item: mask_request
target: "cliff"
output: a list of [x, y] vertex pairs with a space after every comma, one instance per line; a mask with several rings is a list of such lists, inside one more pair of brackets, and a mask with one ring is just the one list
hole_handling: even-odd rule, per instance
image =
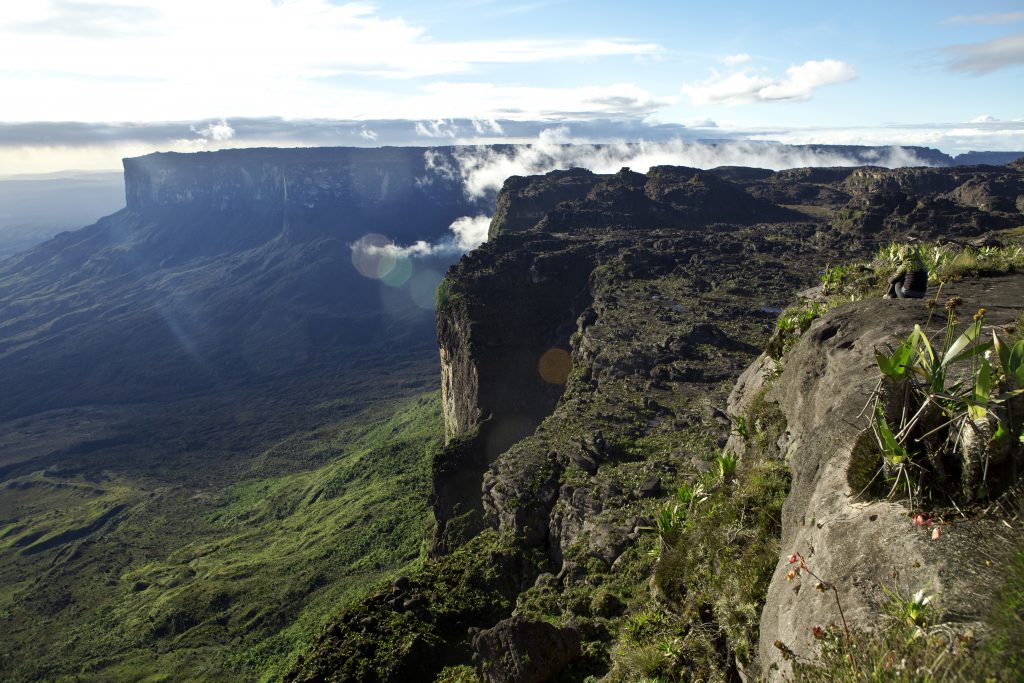
[[[740, 373], [754, 360], [795, 292], [816, 283], [824, 266], [866, 257], [890, 240], [905, 237], [970, 239], [992, 228], [1019, 226], [1024, 177], [1014, 166], [964, 169], [800, 169], [776, 173], [749, 169], [656, 168], [646, 175], [626, 170], [609, 176], [576, 170], [508, 180], [498, 200], [489, 241], [450, 270], [439, 290], [438, 325], [448, 447], [435, 458], [433, 504], [437, 523], [432, 554], [442, 566], [461, 571], [497, 537], [531, 560], [516, 575], [524, 589], [482, 619], [474, 618], [414, 654], [423, 667], [412, 679], [429, 681], [473, 664], [481, 681], [580, 680], [592, 676], [612, 681], [667, 675], [706, 680], [748, 679], [774, 660], [762, 644], [775, 627], [762, 627], [761, 607], [778, 592], [778, 563], [793, 540], [810, 462], [833, 451], [795, 457], [786, 444], [823, 431], [799, 419], [791, 405], [748, 394], [746, 412], [730, 416], [723, 409]], [[411, 652], [391, 645], [436, 623], [432, 578], [417, 574], [387, 603], [379, 601], [342, 616], [292, 672], [292, 680], [344, 680], [356, 662], [369, 662], [376, 680], [400, 680], [397, 672]], [[735, 472], [720, 450], [742, 433], [751, 444]], [[827, 387], [801, 404], [826, 409]], [[684, 503], [672, 496], [679, 489], [707, 485]], [[474, 579], [484, 590], [498, 578], [489, 573]], [[797, 360], [786, 372], [810, 373], [809, 365]], [[889, 331], [908, 321], [894, 318], [884, 324]], [[372, 627], [354, 617], [372, 613]]]
[[[192, 154], [153, 154], [124, 161], [127, 208], [80, 230], [66, 233], [0, 264], [0, 370], [8, 388], [0, 398], [0, 418], [83, 404], [165, 400], [217, 388], [258, 384], [272, 377], [329, 376], [371, 350], [423, 348], [430, 343], [431, 316], [413, 299], [406, 281], [394, 287], [360, 275], [352, 266], [352, 244], [368, 232], [383, 234], [403, 243], [444, 238], [453, 219], [481, 210], [464, 197], [460, 182], [430, 173], [425, 153], [450, 160], [451, 149], [241, 149]], [[442, 256], [417, 261], [427, 295], [452, 257]]]
[[[452, 163], [452, 148], [401, 148], [378, 148], [245, 149], [200, 153], [158, 153], [123, 160], [127, 210], [142, 213], [173, 213], [178, 216], [220, 217], [235, 222], [288, 222], [304, 228], [337, 233], [360, 228], [382, 232], [400, 242], [437, 238], [436, 224], [455, 219], [467, 210], [460, 183], [429, 171], [424, 153], [434, 154], [441, 163]], [[418, 220], [410, 220], [410, 208], [415, 207]]]
[[[946, 516], [939, 539], [912, 523], [927, 503], [891, 499], [884, 495], [865, 495], [864, 459], [874, 444], [863, 412], [880, 378], [874, 354], [895, 339], [907, 336], [916, 323], [927, 330], [930, 311], [915, 300], [869, 300], [839, 306], [814, 322], [784, 360], [783, 370], [767, 390], [751, 386], [734, 393], [729, 412], [741, 416], [760, 391], [762, 400], [776, 404], [785, 418], [784, 457], [792, 473], [792, 485], [782, 512], [781, 556], [774, 572], [760, 623], [760, 657], [764, 670], [791, 676], [790, 661], [774, 643], [781, 642], [799, 657], [814, 659], [818, 647], [811, 628], [840, 622], [831, 593], [795, 589], [786, 575], [789, 554], [799, 552], [817, 575], [839, 587], [844, 617], [852, 628], [870, 629], [878, 623], [880, 608], [890, 602], [882, 586], [909, 596], [919, 590], [941, 599], [945, 629], [959, 636], [985, 634], [984, 618], [991, 609], [1006, 569], [1024, 539], [1018, 524], [1004, 521], [1001, 513], [977, 510]], [[1024, 303], [1024, 273], [1007, 276], [956, 282], [945, 287], [945, 297], [957, 297], [965, 314], [985, 307], [985, 327], [1011, 340]], [[995, 490], [1009, 484], [1009, 473], [997, 475], [993, 459], [990, 486]], [[966, 470], [955, 476], [968, 478]]]

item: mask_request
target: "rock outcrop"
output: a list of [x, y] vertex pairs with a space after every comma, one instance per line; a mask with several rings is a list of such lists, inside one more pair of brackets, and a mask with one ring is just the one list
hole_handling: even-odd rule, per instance
[[514, 616], [499, 623], [492, 628], [478, 633], [473, 639], [474, 659], [484, 665], [482, 679], [487, 683], [542, 683], [564, 669], [566, 665], [579, 658], [581, 637], [577, 631], [571, 628], [559, 628], [543, 621], [531, 621], [519, 616]]
[[[865, 439], [872, 439], [863, 410], [880, 377], [873, 354], [898, 336], [907, 336], [916, 323], [925, 328], [930, 312], [916, 300], [870, 300], [840, 306], [814, 322], [785, 360], [784, 369], [766, 396], [777, 404], [787, 420], [783, 451], [793, 475], [791, 491], [783, 509], [782, 554], [801, 553], [816, 575], [837, 585], [845, 616], [852, 627], [871, 628], [879, 619], [879, 604], [886, 601], [881, 585], [909, 595], [919, 590], [940, 596], [948, 625], [960, 633], [979, 632], [980, 622], [1016, 533], [996, 519], [973, 518], [951, 519], [938, 540], [912, 523], [915, 511], [905, 503], [864, 496], [856, 460]], [[801, 591], [785, 577], [789, 562], [782, 556], [774, 575], [761, 620], [760, 653], [765, 670], [784, 677], [790, 664], [775, 645], [778, 640], [801, 657], [814, 657], [816, 643], [811, 630], [841, 621], [831, 594], [812, 590], [807, 581]], [[955, 283], [946, 289], [949, 296], [961, 296], [965, 313], [986, 307], [986, 323], [1000, 329], [1016, 322], [1024, 302], [1024, 274]], [[734, 397], [734, 406], [741, 407], [759, 390], [754, 382]], [[762, 367], [754, 364], [751, 373], [761, 373]]]

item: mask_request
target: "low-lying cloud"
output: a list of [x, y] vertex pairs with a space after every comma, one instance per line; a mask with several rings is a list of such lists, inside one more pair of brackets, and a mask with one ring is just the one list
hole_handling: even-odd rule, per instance
[[236, 131], [222, 118], [220, 121], [210, 122], [203, 126], [191, 126], [190, 130], [196, 137], [175, 140], [171, 143], [176, 149], [184, 151], [201, 151], [211, 146], [221, 146], [235, 137]]
[[468, 198], [479, 199], [495, 193], [509, 176], [542, 174], [553, 170], [580, 167], [599, 173], [613, 173], [626, 166], [642, 173], [657, 165], [679, 165], [705, 169], [721, 166], [748, 166], [777, 170], [800, 167], [873, 165], [893, 167], [929, 164], [912, 150], [897, 146], [879, 149], [841, 150], [804, 146], [793, 146], [745, 140], [710, 143], [683, 140], [649, 141], [609, 144], [583, 144], [573, 141], [567, 126], [544, 131], [535, 143], [510, 149], [480, 146], [461, 148], [454, 153], [459, 168], [441, 167], [436, 171], [449, 177], [458, 174]]
[[351, 245], [354, 253], [395, 259], [433, 256], [452, 256], [467, 253], [484, 243], [487, 239], [491, 217], [484, 215], [459, 217], [449, 225], [450, 235], [434, 242], [419, 240], [412, 244], [403, 246], [377, 239], [362, 239]]

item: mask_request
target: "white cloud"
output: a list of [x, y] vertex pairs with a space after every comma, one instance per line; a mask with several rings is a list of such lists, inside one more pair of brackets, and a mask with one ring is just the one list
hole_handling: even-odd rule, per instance
[[940, 23], [947, 25], [986, 24], [991, 25], [1015, 23], [1024, 21], [1024, 12], [1011, 12], [1007, 13], [1002, 13], [982, 15], [959, 15], [948, 18]]
[[606, 86], [584, 86], [564, 88], [524, 86], [505, 86], [488, 83], [464, 83], [438, 82], [425, 85], [421, 95], [414, 100], [421, 107], [430, 111], [445, 107], [455, 116], [479, 116], [481, 112], [497, 118], [518, 120], [559, 119], [581, 119], [611, 117], [643, 117], [674, 103], [675, 97], [658, 97], [635, 85], [628, 83], [619, 83]]
[[235, 134], [235, 130], [222, 118], [218, 123], [210, 123], [206, 126], [200, 129], [193, 128], [193, 131], [197, 133], [201, 138], [216, 142], [223, 142], [232, 139]]
[[376, 142], [378, 139], [378, 134], [375, 132], [366, 128], [360, 129], [359, 136], [362, 138], [367, 140], [371, 142]]
[[979, 43], [951, 46], [945, 50], [952, 57], [949, 66], [952, 70], [979, 76], [988, 74], [998, 70], [1024, 64], [1024, 32]]
[[[542, 132], [534, 143], [509, 150], [499, 150], [486, 146], [468, 147], [456, 151], [456, 157], [465, 193], [470, 198], [480, 198], [497, 191], [509, 176], [542, 174], [553, 170], [580, 167], [599, 173], [612, 173], [625, 166], [644, 173], [655, 165], [678, 165], [701, 168], [713, 168], [719, 166], [747, 166], [774, 169], [823, 166], [848, 166], [864, 164], [866, 160], [835, 150], [820, 150], [785, 146], [764, 141], [736, 140], [712, 144], [678, 139], [660, 142], [642, 141], [629, 143], [587, 144], [574, 141], [569, 127], [562, 126]], [[925, 164], [912, 151], [893, 146], [870, 156], [871, 163], [890, 167]]]
[[722, 56], [721, 61], [727, 65], [734, 66], [751, 61], [752, 57], [746, 53], [740, 53], [736, 54]]
[[1024, 122], [1007, 122], [998, 121], [967, 124], [941, 124], [893, 126], [878, 128], [811, 128], [769, 132], [749, 135], [754, 140], [770, 140], [790, 144], [880, 145], [924, 146], [940, 149], [949, 154], [956, 154], [972, 151], [1013, 151], [1024, 150]]
[[491, 218], [486, 215], [461, 217], [450, 223], [451, 236], [432, 242], [421, 240], [406, 246], [364, 238], [350, 245], [354, 253], [372, 256], [386, 256], [392, 258], [409, 258], [467, 253], [487, 241]]
[[485, 118], [479, 119], [473, 117], [472, 122], [475, 132], [479, 135], [484, 135], [488, 134], [501, 135], [505, 134], [503, 128], [497, 120]]
[[217, 122], [211, 122], [204, 126], [198, 127], [194, 125], [190, 126], [191, 131], [196, 137], [171, 140], [170, 145], [178, 151], [201, 151], [212, 148], [217, 149], [225, 147], [230, 140], [235, 137], [235, 131], [224, 118]]
[[[613, 38], [466, 40], [436, 40], [424, 27], [384, 14], [372, 5], [313, 0], [120, 0], [116, 3], [80, 3], [69, 0], [35, 0], [29, 3], [11, 3], [0, 16], [0, 92], [4, 93], [5, 120], [157, 120], [192, 119], [218, 113], [252, 116], [271, 115], [365, 118], [359, 107], [371, 106], [384, 87], [355, 93], [355, 101], [348, 103], [350, 76], [396, 79], [435, 77], [466, 73], [486, 65], [547, 63], [561, 61], [651, 55], [661, 52], [659, 45]], [[339, 113], [339, 103], [352, 109]]]
[[469, 251], [484, 243], [487, 239], [491, 218], [486, 216], [479, 216], [471, 217], [467, 216], [456, 219], [448, 228], [455, 234], [455, 245], [462, 251]]
[[992, 123], [997, 122], [1000, 120], [990, 115], [981, 115], [971, 119], [968, 123]]
[[712, 77], [703, 82], [684, 86], [682, 91], [689, 96], [692, 103], [697, 106], [712, 104], [732, 106], [762, 102], [797, 101], [809, 99], [816, 88], [853, 80], [857, 75], [853, 67], [838, 60], [826, 59], [809, 61], [787, 68], [785, 78], [775, 78], [749, 70], [737, 71], [724, 76], [714, 71]]
[[434, 121], [416, 122], [415, 127], [416, 134], [421, 137], [434, 138], [454, 138], [458, 135], [459, 127], [452, 121], [443, 119], [439, 119]]

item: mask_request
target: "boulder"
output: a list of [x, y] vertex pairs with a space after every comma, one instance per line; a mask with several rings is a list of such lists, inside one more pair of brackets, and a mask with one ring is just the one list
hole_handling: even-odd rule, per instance
[[581, 637], [579, 631], [571, 627], [559, 628], [546, 622], [529, 620], [517, 615], [500, 622], [492, 628], [478, 632], [472, 639], [473, 657], [481, 680], [485, 683], [541, 683], [550, 679], [581, 656]]

